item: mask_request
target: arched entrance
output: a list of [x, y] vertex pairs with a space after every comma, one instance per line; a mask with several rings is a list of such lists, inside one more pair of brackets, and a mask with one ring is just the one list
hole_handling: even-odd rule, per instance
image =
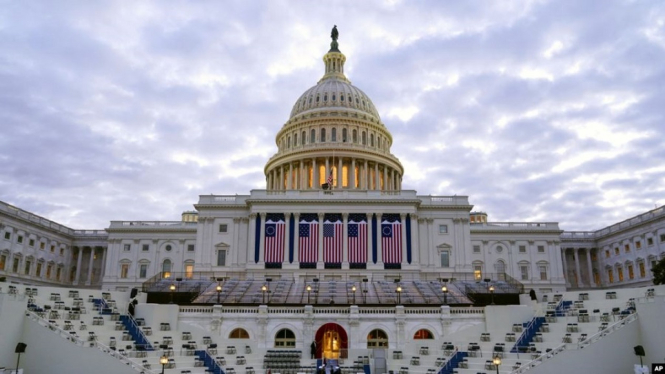
[[326, 323], [317, 330], [315, 337], [317, 348], [316, 357], [330, 359], [347, 358], [348, 352], [348, 339], [347, 334], [343, 327], [335, 323]]

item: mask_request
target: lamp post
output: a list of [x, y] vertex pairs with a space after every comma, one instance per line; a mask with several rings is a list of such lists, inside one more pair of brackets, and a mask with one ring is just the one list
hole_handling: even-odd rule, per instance
[[262, 302], [265, 306], [265, 297], [267, 290], [267, 286], [265, 284], [261, 287], [262, 293]]
[[355, 296], [356, 290], [357, 290], [355, 285], [352, 286], [353, 298], [353, 302], [354, 306], [356, 302], [355, 300]]
[[499, 367], [501, 363], [501, 358], [499, 356], [495, 356], [492, 361], [495, 366], [496, 370], [496, 373], [499, 374]]
[[401, 285], [398, 285], [396, 290], [397, 294], [397, 304], [400, 305], [401, 305], [401, 295], [402, 289]]
[[169, 287], [169, 288], [171, 292], [171, 296], [170, 301], [171, 305], [174, 301], [174, 295], [176, 288], [175, 284], [171, 284]]
[[444, 304], [447, 304], [447, 299], [448, 289], [446, 285], [444, 285], [443, 287], [442, 285], [442, 290], [444, 297]]
[[159, 361], [162, 366], [162, 369], [161, 374], [164, 374], [164, 370], [167, 363], [168, 365], [168, 357], [165, 355], [160, 357]]
[[217, 285], [216, 289], [217, 293], [217, 304], [220, 304], [220, 296], [222, 289], [221, 285]]
[[493, 285], [489, 287], [489, 291], [491, 295], [491, 305], [495, 305], [494, 300], [494, 293], [495, 289]]
[[309, 285], [308, 284], [306, 288], [307, 292], [307, 304], [310, 304], [310, 294], [312, 290], [312, 287]]

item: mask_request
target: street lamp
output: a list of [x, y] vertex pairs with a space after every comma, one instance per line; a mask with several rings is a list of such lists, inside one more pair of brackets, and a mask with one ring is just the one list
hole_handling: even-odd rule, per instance
[[222, 290], [222, 286], [221, 285], [217, 285], [216, 287], [217, 295], [217, 304], [220, 304], [220, 295]]
[[168, 365], [168, 357], [165, 355], [160, 357], [159, 361], [162, 366], [162, 369], [161, 374], [164, 374], [164, 370], [167, 363]]
[[356, 290], [357, 290], [355, 285], [352, 286], [353, 298], [353, 302], [354, 306], [356, 302], [355, 300], [355, 296]]
[[444, 285], [443, 287], [442, 285], [442, 290], [444, 297], [444, 304], [447, 304], [447, 299], [448, 289], [446, 285]]
[[401, 305], [401, 295], [402, 289], [401, 285], [398, 285], [396, 290], [397, 294], [397, 304], [400, 305]]
[[492, 361], [496, 368], [496, 373], [499, 374], [499, 367], [501, 363], [501, 359], [498, 355], [493, 358], [493, 361]]
[[491, 305], [495, 305], [494, 300], [494, 293], [495, 289], [493, 285], [489, 287], [489, 291], [491, 295]]
[[171, 284], [169, 287], [169, 288], [171, 292], [171, 296], [170, 301], [171, 305], [173, 303], [174, 295], [176, 288], [175, 284]]
[[263, 297], [262, 298], [263, 302], [262, 302], [265, 306], [265, 297], [267, 290], [267, 286], [264, 284], [261, 288]]
[[307, 292], [307, 304], [310, 304], [310, 294], [312, 290], [312, 287], [309, 285], [308, 284], [306, 288]]

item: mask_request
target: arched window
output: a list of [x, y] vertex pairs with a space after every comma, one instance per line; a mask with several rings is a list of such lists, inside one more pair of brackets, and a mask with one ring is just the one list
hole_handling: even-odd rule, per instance
[[287, 148], [290, 148], [291, 146], [291, 137], [289, 136], [287, 140]]
[[315, 143], [316, 139], [316, 132], [313, 128], [310, 133], [310, 143]]
[[293, 136], [294, 138], [293, 143], [294, 147], [298, 145], [298, 135], [296, 132]]
[[341, 94], [340, 97], [340, 101], [344, 102], [344, 94]]
[[291, 330], [287, 329], [279, 330], [275, 336], [275, 347], [295, 347], [296, 343], [295, 334]]
[[337, 140], [337, 135], [336, 128], [332, 128], [331, 133], [331, 140], [332, 142], [336, 142]]
[[424, 329], [420, 329], [415, 333], [413, 338], [414, 340], [427, 339], [434, 339], [434, 337], [432, 333], [428, 330]]
[[301, 138], [301, 144], [304, 145], [306, 140], [306, 132], [304, 131], [302, 131]]
[[500, 280], [505, 280], [505, 272], [506, 266], [504, 261], [502, 260], [498, 260], [495, 264], [495, 269], [497, 274], [497, 278]]
[[169, 259], [165, 259], [163, 262], [162, 266], [163, 278], [170, 278], [172, 269], [172, 263]]
[[322, 130], [321, 128], [320, 138], [320, 142], [325, 142], [326, 140], [326, 130], [324, 127]]
[[374, 134], [370, 134], [370, 146], [372, 146], [373, 148], [374, 144]]
[[373, 348], [388, 347], [388, 339], [387, 335], [384, 331], [379, 329], [375, 329], [370, 332], [367, 337], [367, 348], [369, 349]]
[[237, 328], [233, 330], [232, 330], [230, 334], [229, 335], [229, 339], [249, 339], [249, 335], [247, 331], [245, 329], [241, 328]]
[[358, 143], [357, 130], [354, 129], [352, 132], [352, 141], [355, 145], [356, 144]]
[[362, 134], [361, 139], [362, 137], [362, 145], [367, 145], [367, 141], [366, 132], [363, 131]]
[[348, 138], [347, 140], [347, 129], [345, 128], [343, 129], [342, 130], [342, 142], [347, 142]]

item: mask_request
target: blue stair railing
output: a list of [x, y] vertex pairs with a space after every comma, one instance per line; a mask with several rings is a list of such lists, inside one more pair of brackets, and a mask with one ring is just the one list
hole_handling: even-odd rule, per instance
[[468, 352], [456, 351], [450, 358], [438, 373], [439, 374], [453, 374], [453, 369], [458, 368], [459, 363], [466, 357], [468, 357]]
[[120, 320], [127, 331], [135, 342], [137, 349], [141, 349], [148, 351], [153, 351], [154, 349], [149, 341], [132, 316], [128, 315], [121, 315]]
[[555, 310], [555, 316], [560, 317], [566, 316], [566, 312], [569, 310], [573, 303], [572, 301], [566, 301], [562, 300], [557, 306]]
[[198, 358], [203, 361], [208, 370], [214, 374], [226, 374], [221, 367], [213, 357], [205, 350], [196, 350], [195, 353]]
[[513, 347], [510, 352], [513, 353], [518, 353], [520, 347], [528, 347], [531, 342], [538, 331], [545, 321], [545, 317], [534, 317], [532, 320], [525, 324], [524, 329], [522, 333], [516, 343]]

